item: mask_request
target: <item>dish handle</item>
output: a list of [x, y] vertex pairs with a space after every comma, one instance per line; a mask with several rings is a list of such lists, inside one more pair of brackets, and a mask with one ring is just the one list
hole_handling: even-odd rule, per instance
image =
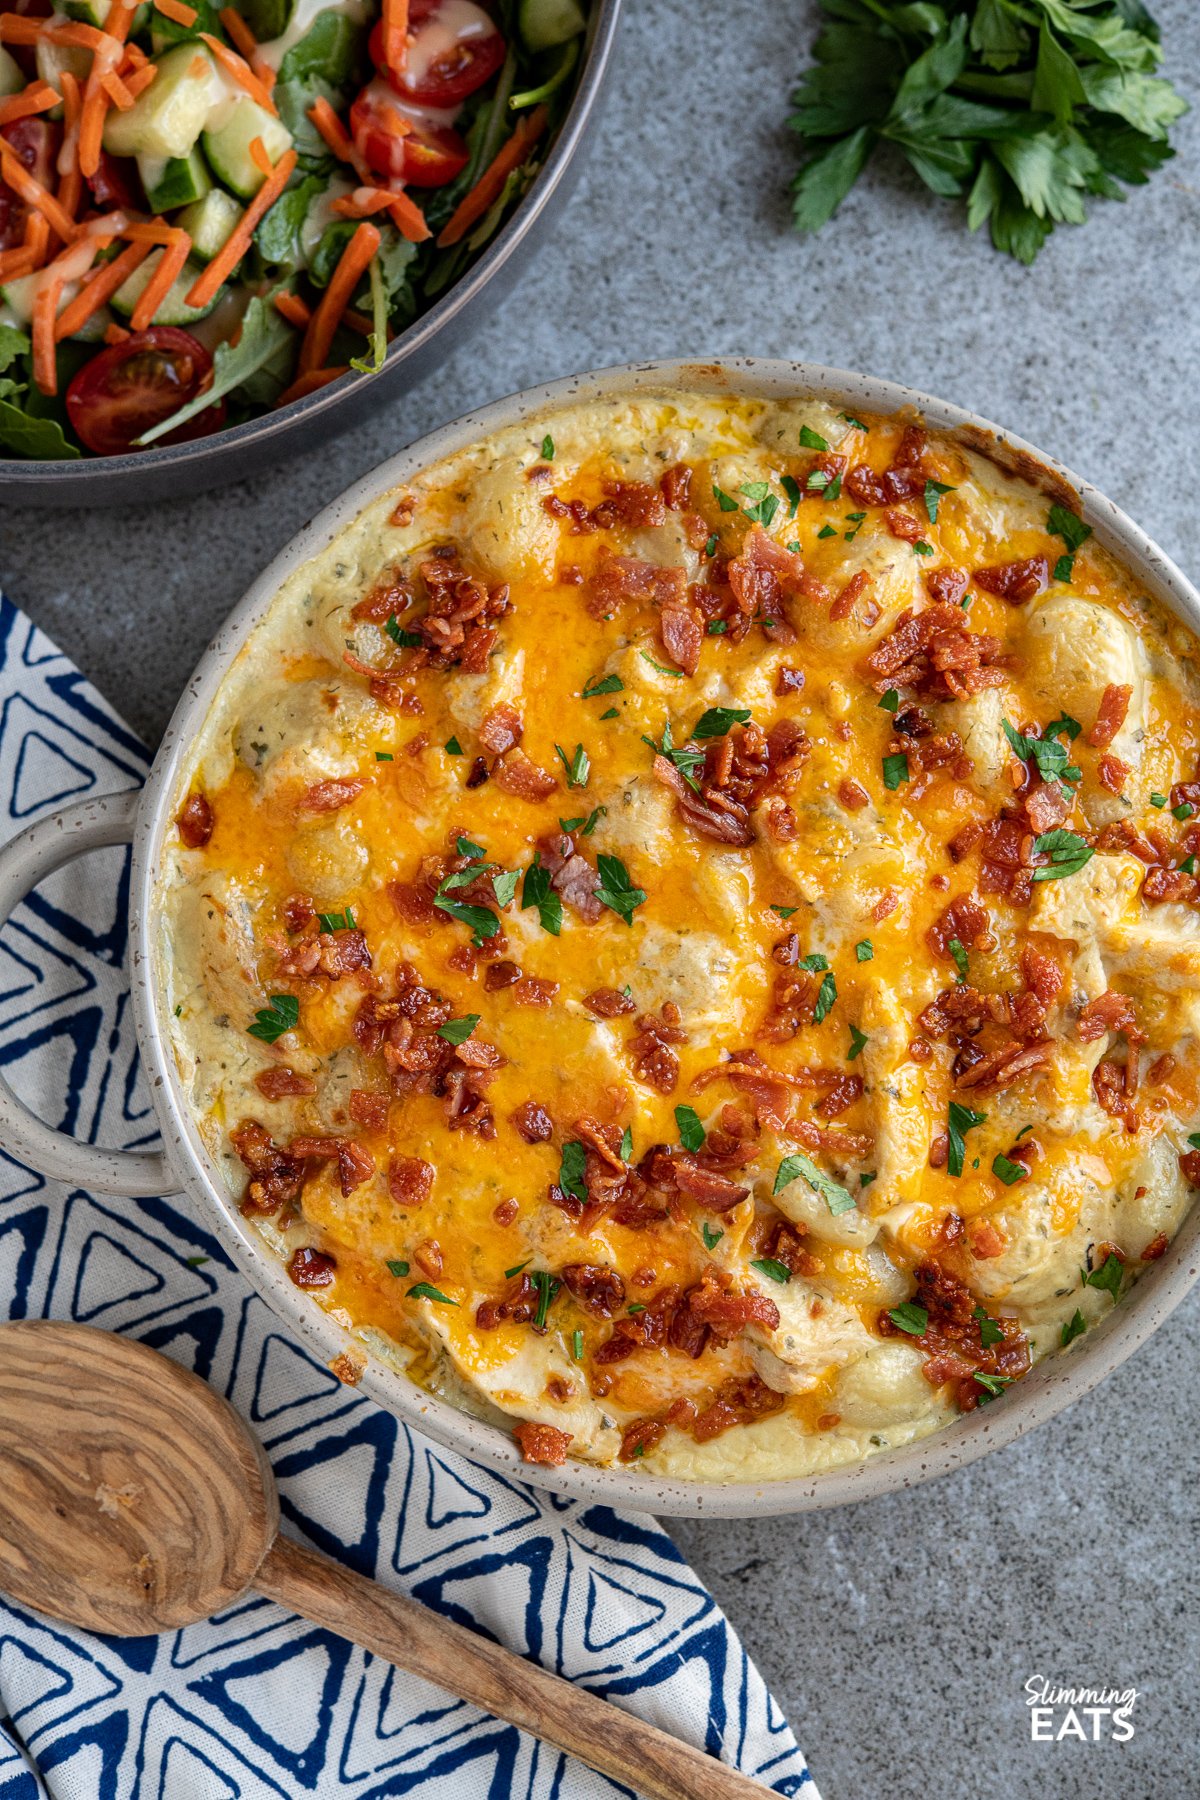
[[[108, 1194], [127, 1196], [154, 1196], [178, 1191], [179, 1185], [163, 1152], [110, 1149], [75, 1139], [40, 1120], [16, 1094], [0, 1072], [0, 1147], [39, 1174]], [[46, 815], [0, 849], [0, 926], [6, 923], [15, 908], [47, 876], [90, 850], [131, 842], [141, 790], [77, 801]]]

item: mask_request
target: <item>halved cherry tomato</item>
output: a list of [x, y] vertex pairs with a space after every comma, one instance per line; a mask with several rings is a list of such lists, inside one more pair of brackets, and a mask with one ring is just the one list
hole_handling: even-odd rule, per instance
[[94, 174], [86, 178], [92, 197], [98, 207], [115, 207], [132, 210], [139, 209], [145, 205], [145, 198], [136, 162], [133, 158], [117, 158], [102, 149], [98, 166]]
[[364, 88], [351, 107], [350, 126], [356, 149], [372, 169], [386, 179], [397, 180], [416, 187], [436, 187], [454, 180], [469, 161], [469, 149], [463, 137], [449, 125], [439, 124], [424, 116], [415, 104], [402, 102], [381, 79]]
[[[85, 447], [102, 456], [130, 452], [137, 438], [197, 395], [212, 366], [209, 352], [191, 334], [174, 327], [153, 327], [99, 352], [77, 372], [66, 392], [66, 406], [71, 425]], [[226, 407], [223, 399], [156, 443], [177, 444], [221, 430], [225, 422]]]
[[489, 14], [469, 0], [414, 0], [409, 12], [410, 37], [405, 69], [398, 74], [385, 65], [383, 22], [377, 23], [370, 36], [369, 52], [375, 65], [403, 98], [444, 108], [457, 105], [483, 85], [499, 69], [505, 58], [505, 40]]

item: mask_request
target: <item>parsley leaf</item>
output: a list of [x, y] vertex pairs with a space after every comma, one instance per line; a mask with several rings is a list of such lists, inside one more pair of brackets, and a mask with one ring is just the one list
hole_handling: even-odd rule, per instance
[[632, 885], [625, 865], [619, 858], [601, 853], [597, 859], [601, 886], [595, 890], [596, 897], [606, 906], [623, 918], [628, 926], [632, 926], [634, 910], [646, 901], [645, 891]]
[[266, 1043], [273, 1043], [285, 1033], [295, 1028], [299, 1017], [299, 1000], [290, 994], [276, 994], [269, 997], [269, 1007], [257, 1010], [254, 1022], [247, 1027], [248, 1034]]
[[520, 877], [519, 871], [498, 871], [492, 875], [492, 886], [497, 905], [503, 908], [510, 904], [515, 896]]
[[454, 757], [462, 756], [463, 753], [461, 745], [456, 736], [451, 736], [446, 742], [444, 747], [447, 754]]
[[992, 1161], [992, 1172], [1006, 1185], [1010, 1186], [1027, 1178], [1029, 1171], [1023, 1164], [1011, 1160], [1003, 1154], [997, 1154]]
[[1010, 747], [1019, 760], [1033, 764], [1043, 781], [1050, 782], [1057, 780], [1069, 784], [1077, 783], [1082, 778], [1082, 771], [1071, 762], [1071, 749], [1056, 735], [1052, 735], [1049, 730], [1041, 737], [1026, 736], [1016, 731], [1007, 718], [1002, 718], [1002, 727]]
[[522, 884], [522, 909], [537, 908], [542, 929], [555, 936], [560, 935], [562, 919], [562, 901], [560, 896], [552, 890], [550, 873], [541, 862], [540, 853], [535, 853], [533, 862], [525, 871]]
[[982, 1305], [976, 1304], [972, 1315], [979, 1324], [981, 1346], [987, 1348], [1004, 1341], [1004, 1334], [1001, 1328], [986, 1312]]
[[410, 1265], [408, 1261], [401, 1259], [387, 1259], [386, 1266], [393, 1277], [402, 1278], [410, 1273]]
[[857, 961], [861, 963], [871, 961], [874, 954], [872, 941], [865, 939], [857, 942], [855, 948]]
[[783, 1263], [777, 1260], [769, 1258], [751, 1260], [750, 1266], [777, 1283], [785, 1284], [791, 1280], [791, 1270]]
[[909, 1301], [889, 1310], [887, 1316], [901, 1331], [916, 1337], [923, 1337], [928, 1327], [928, 1314], [927, 1309], [914, 1302]]
[[568, 757], [562, 747], [556, 743], [555, 750], [565, 769], [569, 788], [584, 788], [587, 784], [590, 772], [590, 758], [582, 744], [578, 744], [572, 756]]
[[924, 499], [928, 517], [931, 524], [937, 523], [938, 507], [940, 498], [946, 494], [955, 491], [954, 486], [927, 479], [924, 490]]
[[855, 1201], [848, 1191], [826, 1174], [804, 1152], [795, 1152], [782, 1160], [772, 1190], [776, 1196], [797, 1177], [803, 1178], [809, 1187], [824, 1199], [831, 1214], [837, 1216], [855, 1208]]
[[419, 634], [402, 628], [393, 614], [385, 621], [384, 630], [389, 637], [400, 647], [414, 647], [420, 645], [423, 641]]
[[595, 682], [587, 684], [582, 691], [582, 698], [586, 699], [601, 695], [623, 691], [624, 685], [620, 677], [613, 672]]
[[960, 982], [965, 982], [969, 972], [969, 959], [968, 952], [959, 939], [955, 936], [950, 939], [947, 946], [954, 961]]
[[898, 752], [882, 757], [882, 768], [885, 787], [890, 791], [894, 791], [911, 779], [906, 752]]
[[752, 502], [743, 509], [746, 518], [767, 528], [771, 524], [780, 505], [778, 498], [771, 493], [767, 482], [759, 481], [740, 486], [738, 492]]
[[1115, 1253], [1110, 1252], [1100, 1268], [1082, 1273], [1083, 1284], [1107, 1291], [1115, 1304], [1118, 1298], [1124, 1270], [1124, 1266]]
[[724, 1235], [724, 1230], [714, 1230], [705, 1220], [701, 1227], [701, 1235], [706, 1249], [711, 1252]]
[[317, 918], [319, 930], [324, 933], [332, 933], [342, 930], [356, 929], [355, 920], [352, 910], [348, 907], [341, 913], [318, 913]]
[[985, 1391], [990, 1398], [994, 1398], [1000, 1395], [1011, 1382], [1012, 1377], [999, 1374], [994, 1374], [976, 1370], [973, 1374], [973, 1378]]
[[789, 509], [787, 515], [789, 520], [795, 518], [802, 497], [801, 490], [798, 483], [792, 475], [783, 475], [780, 480], [780, 484], [788, 500]]
[[1048, 833], [1041, 834], [1035, 839], [1033, 848], [1036, 853], [1050, 855], [1050, 863], [1036, 868], [1032, 877], [1035, 882], [1064, 877], [1079, 872], [1094, 855], [1093, 849], [1079, 834], [1060, 828]]
[[827, 440], [808, 426], [804, 425], [800, 428], [799, 441], [801, 447], [811, 449], [820, 452], [827, 452], [830, 447]]
[[1092, 527], [1088, 526], [1072, 511], [1055, 502], [1051, 507], [1048, 517], [1048, 529], [1051, 534], [1060, 537], [1072, 553], [1077, 552], [1092, 534]]
[[751, 719], [750, 709], [715, 707], [705, 710], [691, 734], [694, 741], [701, 741], [726, 735], [735, 724], [745, 724]]
[[443, 893], [448, 883], [443, 883], [434, 900], [434, 905], [458, 921], [467, 925], [471, 928], [476, 946], [496, 935], [500, 929], [500, 922], [490, 908], [474, 905], [445, 898]]
[[1070, 1320], [1063, 1324], [1061, 1334], [1061, 1347], [1065, 1348], [1078, 1337], [1084, 1334], [1087, 1328], [1085, 1319], [1081, 1311], [1077, 1308]]
[[695, 1152], [702, 1148], [706, 1137], [705, 1129], [694, 1109], [687, 1105], [677, 1105], [673, 1110], [681, 1144], [686, 1151]]
[[947, 1170], [951, 1176], [962, 1177], [965, 1152], [965, 1133], [985, 1122], [988, 1115], [952, 1101], [948, 1110], [948, 1134], [949, 1140]]
[[852, 1061], [856, 1059], [869, 1041], [868, 1035], [861, 1033], [852, 1023], [850, 1027], [851, 1039], [851, 1047], [847, 1054], [847, 1060]]
[[467, 1015], [460, 1018], [448, 1020], [437, 1029], [437, 1035], [449, 1043], [456, 1046], [460, 1045], [471, 1036], [479, 1022], [480, 1015]]
[[683, 670], [671, 668], [658, 662], [646, 650], [641, 650], [639, 653], [643, 660], [658, 673], [675, 678], [683, 679]]
[[544, 461], [551, 461], [554, 459], [555, 449], [554, 441], [551, 435], [547, 434], [543, 439], [541, 449], [541, 456]]
[[421, 1298], [444, 1304], [457, 1306], [459, 1303], [428, 1282], [419, 1282], [407, 1290], [407, 1296], [411, 1298]]
[[712, 490], [721, 512], [735, 512], [739, 510], [737, 501], [714, 482]]
[[579, 1140], [567, 1140], [562, 1147], [558, 1183], [563, 1192], [582, 1201], [588, 1200], [588, 1191], [584, 1179], [586, 1167], [586, 1148]]
[[693, 772], [704, 763], [704, 753], [697, 750], [674, 746], [669, 720], [664, 725], [661, 740], [657, 743], [651, 738], [643, 734], [642, 740], [656, 754], [662, 754], [679, 770], [690, 787], [696, 792], [700, 791]]

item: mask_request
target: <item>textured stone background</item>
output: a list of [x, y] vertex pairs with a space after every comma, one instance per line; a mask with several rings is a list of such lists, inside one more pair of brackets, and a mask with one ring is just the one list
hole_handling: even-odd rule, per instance
[[[1100, 206], [1084, 230], [1058, 230], [1032, 272], [997, 257], [896, 166], [876, 166], [818, 240], [802, 242], [787, 229], [788, 93], [813, 32], [812, 0], [631, 0], [610, 92], [582, 180], [557, 232], [492, 319], [409, 398], [324, 450], [228, 491], [123, 514], [33, 514], [7, 508], [0, 526], [0, 572], [10, 590], [153, 741], [205, 641], [259, 568], [328, 499], [394, 449], [462, 410], [540, 379], [648, 355], [761, 352], [862, 369], [923, 387], [1010, 426], [1111, 493], [1194, 576], [1200, 569], [1196, 447], [1200, 114], [1182, 123], [1177, 160], [1124, 206]], [[922, 1490], [801, 1518], [676, 1525], [677, 1541], [705, 1572], [795, 1723], [827, 1800], [1180, 1800], [1200, 1793], [1194, 1729], [1200, 1392], [1192, 1380], [1200, 1296], [1193, 1296], [1132, 1364], [1054, 1424], [966, 1471]], [[1127, 1745], [1032, 1744], [1021, 1684], [1038, 1672], [1056, 1681], [1137, 1686], [1136, 1737]], [[1171, 77], [1195, 98], [1200, 85], [1200, 8], [1186, 0], [1156, 0]]]

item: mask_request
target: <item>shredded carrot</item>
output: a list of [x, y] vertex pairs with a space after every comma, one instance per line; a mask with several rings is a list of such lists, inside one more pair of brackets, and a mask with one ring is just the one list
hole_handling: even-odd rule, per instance
[[432, 234], [422, 211], [410, 197], [403, 193], [392, 193], [389, 215], [402, 237], [411, 242], [420, 242], [429, 238]]
[[21, 246], [0, 253], [0, 282], [16, 279], [33, 272], [37, 262], [36, 250], [28, 246]]
[[65, 242], [71, 242], [77, 234], [77, 226], [54, 195], [50, 194], [26, 169], [4, 140], [0, 140], [0, 172], [5, 180], [27, 204], [41, 213], [53, 231]]
[[153, 82], [158, 73], [158, 65], [148, 62], [138, 68], [131, 74], [124, 78], [126, 89], [130, 96], [135, 99]]
[[64, 112], [64, 139], [60, 162], [67, 165], [60, 176], [56, 197], [66, 213], [74, 219], [78, 212], [82, 191], [82, 178], [78, 164], [78, 136], [81, 111], [81, 95], [79, 81], [68, 71], [64, 70], [60, 75]]
[[21, 93], [0, 101], [0, 125], [6, 125], [47, 110], [59, 103], [59, 95], [47, 82], [35, 81]]
[[225, 244], [204, 270], [185, 297], [188, 306], [205, 306], [215, 295], [250, 245], [255, 227], [283, 191], [297, 163], [297, 153], [290, 148], [283, 155], [248, 206]]
[[252, 66], [258, 47], [258, 41], [245, 18], [231, 6], [223, 9], [218, 15], [221, 23], [237, 50]]
[[381, 242], [381, 234], [375, 226], [363, 221], [358, 227], [344, 250], [306, 331], [299, 358], [299, 370], [301, 374], [320, 369], [325, 363], [340, 318]]
[[484, 215], [501, 193], [509, 174], [523, 163], [529, 149], [545, 127], [548, 115], [546, 106], [542, 105], [521, 121], [484, 172], [460, 202], [437, 238], [438, 247], [447, 247], [460, 241], [473, 224]]
[[194, 24], [198, 16], [196, 9], [180, 0], [154, 0], [156, 10], [165, 17], [186, 28]]
[[384, 60], [389, 70], [398, 75], [403, 72], [407, 59], [407, 35], [409, 8], [409, 0], [383, 0], [382, 20], [383, 26]]
[[174, 228], [161, 218], [149, 220], [135, 220], [124, 225], [120, 234], [130, 240], [151, 245], [167, 244], [171, 241]]
[[405, 193], [385, 190], [370, 185], [358, 187], [352, 194], [338, 197], [331, 204], [331, 211], [342, 218], [357, 219], [369, 217], [386, 210], [404, 237], [413, 242], [423, 241], [432, 235], [420, 209]]
[[275, 403], [276, 410], [305, 397], [329, 384], [349, 372], [349, 365], [338, 366], [313, 370], [303, 373], [286, 389], [282, 392]]
[[112, 347], [127, 340], [131, 334], [128, 329], [119, 325], [115, 321], [105, 326], [104, 341], [107, 346]]
[[352, 141], [328, 100], [323, 97], [318, 99], [308, 111], [307, 115], [330, 149], [341, 161], [355, 162], [355, 154]]
[[359, 187], [352, 194], [335, 198], [330, 205], [330, 210], [342, 218], [359, 219], [369, 217], [388, 208], [393, 200], [391, 193], [381, 189]]
[[48, 27], [48, 21], [42, 18], [34, 18], [12, 13], [0, 14], [0, 42], [30, 47], [36, 46], [43, 32]]
[[125, 56], [121, 72], [125, 73], [126, 67], [140, 69], [146, 66], [151, 61], [136, 43], [127, 43], [125, 47]]
[[26, 221], [24, 237], [25, 246], [34, 253], [34, 268], [39, 267], [44, 263], [49, 250], [51, 234], [50, 227], [44, 216], [39, 212], [31, 210]]
[[277, 109], [268, 88], [243, 57], [231, 50], [218, 39], [207, 33], [200, 33], [200, 37], [231, 76], [267, 111], [277, 116]]
[[111, 70], [101, 77], [101, 84], [110, 100], [122, 111], [128, 110], [133, 106], [134, 97], [124, 82], [115, 70]]
[[57, 381], [55, 347], [55, 323], [63, 282], [59, 279], [41, 285], [34, 302], [32, 331], [33, 369], [34, 382], [42, 394], [51, 395], [57, 391]]
[[283, 317], [300, 330], [305, 330], [311, 318], [311, 310], [305, 301], [298, 295], [285, 291], [276, 294], [272, 299], [276, 308]]
[[162, 251], [159, 263], [136, 305], [130, 320], [133, 332], [143, 331], [153, 323], [156, 312], [185, 265], [191, 246], [191, 238], [185, 230], [175, 228], [170, 241]]
[[249, 142], [249, 154], [251, 159], [262, 174], [269, 177], [272, 172], [272, 165], [261, 136], [256, 136]]
[[112, 261], [102, 266], [75, 298], [64, 308], [57, 321], [56, 337], [60, 339], [74, 334], [103, 306], [149, 254], [149, 246], [139, 241], [130, 244]]

